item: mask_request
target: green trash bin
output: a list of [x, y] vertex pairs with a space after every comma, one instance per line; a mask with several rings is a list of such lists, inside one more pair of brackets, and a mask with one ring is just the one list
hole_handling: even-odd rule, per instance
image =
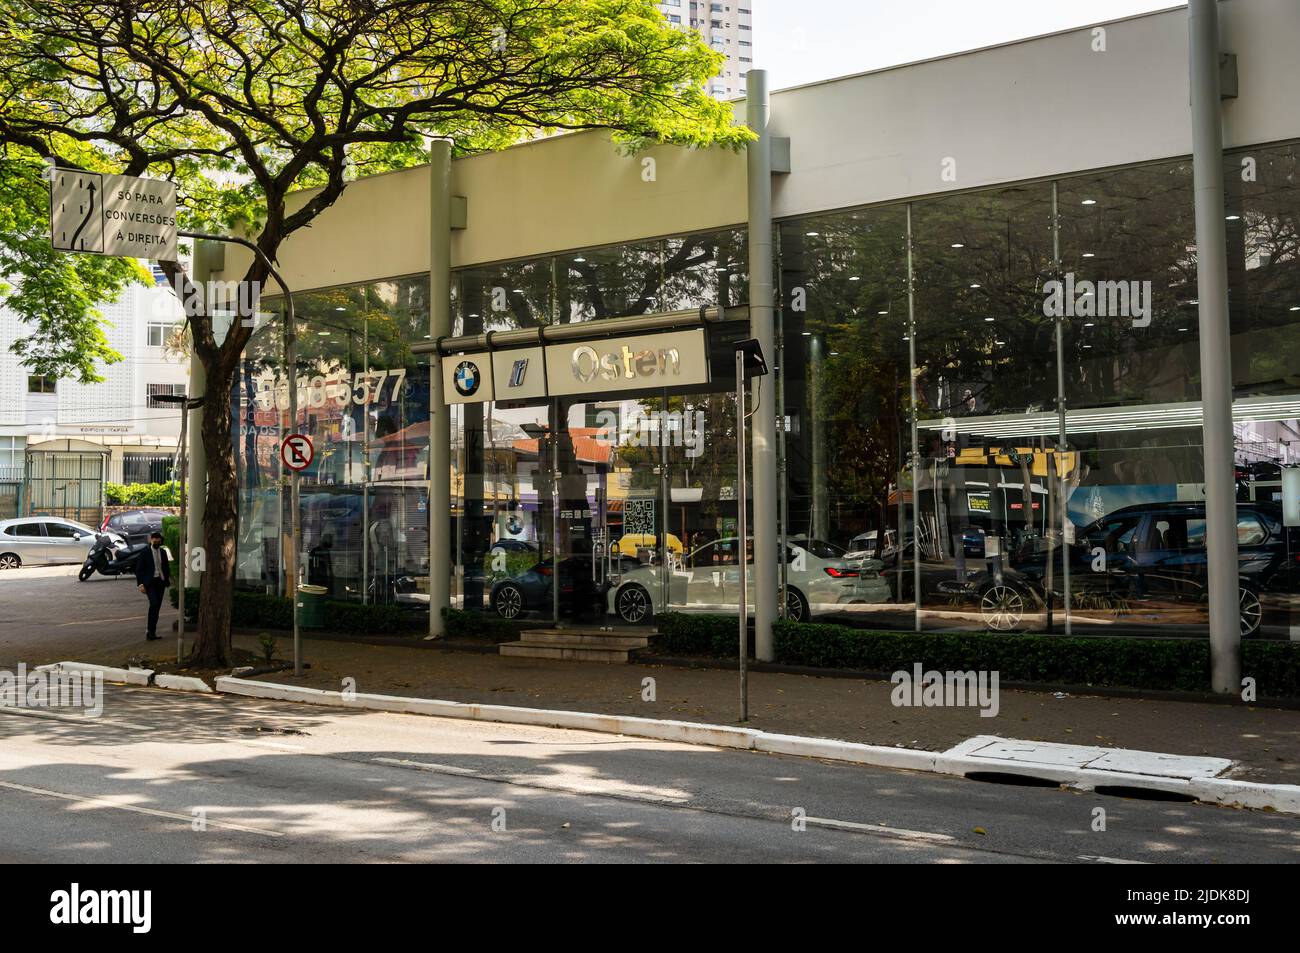
[[328, 591], [325, 587], [307, 584], [298, 586], [297, 606], [299, 627], [319, 629], [324, 627], [324, 622], [326, 598]]

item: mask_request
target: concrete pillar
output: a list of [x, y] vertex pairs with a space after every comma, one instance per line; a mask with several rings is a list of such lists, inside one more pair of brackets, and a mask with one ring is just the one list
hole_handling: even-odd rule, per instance
[[[186, 411], [189, 415], [187, 438], [186, 531], [187, 549], [203, 545], [204, 535], [203, 529], [207, 491], [207, 461], [202, 435], [202, 408]], [[198, 287], [206, 289], [210, 276], [210, 266], [213, 243], [198, 241], [195, 246], [192, 269], [192, 279]], [[206, 392], [206, 371], [191, 347], [189, 378], [186, 392], [191, 398], [204, 396]], [[183, 574], [187, 586], [199, 586], [201, 573], [188, 567], [194, 560], [184, 559]]]
[[[429, 497], [428, 504], [429, 534], [429, 634], [435, 638], [445, 634], [444, 608], [450, 607], [450, 576], [451, 454], [450, 413], [443, 394], [442, 357], [436, 350], [430, 354]], [[451, 308], [450, 195], [451, 141], [435, 139], [430, 149], [431, 191], [430, 214], [430, 290], [429, 299], [430, 335], [434, 342], [451, 334], [452, 324]]]
[[823, 412], [823, 381], [825, 357], [825, 344], [820, 333], [814, 333], [809, 338], [809, 371], [808, 416], [811, 433], [811, 487], [812, 509], [810, 525], [810, 537], [817, 539], [829, 539], [830, 508], [827, 463], [827, 449], [826, 430]]
[[[753, 581], [756, 658], [765, 661], [774, 660], [772, 625], [777, 616], [779, 590], [777, 520], [778, 496], [776, 454], [776, 378], [771, 375], [753, 380], [751, 392], [752, 470], [752, 534], [754, 541]], [[768, 128], [769, 106], [766, 70], [751, 69], [747, 75], [747, 124], [759, 137], [747, 145], [749, 298], [752, 337], [757, 339], [770, 368], [775, 356], [774, 250], [773, 246], [771, 138]]]
[[1188, 8], [1192, 141], [1197, 262], [1200, 360], [1203, 415], [1203, 446], [1206, 489], [1206, 502], [1209, 612], [1213, 690], [1226, 694], [1240, 690], [1240, 618], [1232, 414], [1232, 396], [1219, 61], [1218, 0], [1190, 0]]

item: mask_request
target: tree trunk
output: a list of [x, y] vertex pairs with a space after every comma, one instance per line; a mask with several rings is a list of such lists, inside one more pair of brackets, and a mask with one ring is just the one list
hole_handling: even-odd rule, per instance
[[238, 487], [232, 438], [232, 419], [228, 397], [231, 387], [230, 374], [204, 360], [207, 377], [207, 397], [202, 408], [202, 436], [207, 458], [207, 492], [203, 524], [203, 542], [205, 562], [199, 605], [197, 633], [189, 658], [191, 665], [217, 667], [231, 664], [231, 626], [235, 565]]

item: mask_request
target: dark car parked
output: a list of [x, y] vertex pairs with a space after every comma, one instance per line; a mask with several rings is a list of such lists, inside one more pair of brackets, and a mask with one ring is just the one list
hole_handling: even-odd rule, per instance
[[[1208, 584], [1205, 507], [1201, 502], [1140, 504], [1119, 509], [1079, 531], [1069, 551], [1071, 601], [1080, 606], [1143, 603], [1204, 603]], [[1255, 502], [1237, 504], [1239, 604], [1242, 637], [1258, 633], [1269, 598], [1296, 594], [1300, 589], [1300, 530], [1283, 526], [1281, 507], [1272, 503]], [[986, 625], [995, 629], [1017, 628], [1024, 613], [1044, 604], [1047, 587], [1047, 545], [1042, 539], [1032, 539], [1009, 556], [1000, 573], [987, 569], [968, 580], [965, 591], [977, 600]], [[1062, 550], [1057, 548], [1053, 559], [1051, 587], [1057, 605], [1062, 605]]]
[[[554, 564], [549, 556], [523, 572], [495, 583], [491, 589], [490, 604], [500, 618], [511, 620], [518, 618], [525, 612], [536, 610], [550, 613], [553, 604]], [[601, 593], [593, 578], [593, 567], [590, 557], [576, 556], [559, 561], [560, 608], [563, 613], [577, 613], [598, 610], [602, 607]]]
[[101, 531], [115, 533], [123, 537], [130, 546], [148, 542], [150, 534], [154, 532], [161, 532], [163, 518], [171, 514], [165, 511], [153, 509], [141, 509], [121, 512], [108, 516], [100, 527]]

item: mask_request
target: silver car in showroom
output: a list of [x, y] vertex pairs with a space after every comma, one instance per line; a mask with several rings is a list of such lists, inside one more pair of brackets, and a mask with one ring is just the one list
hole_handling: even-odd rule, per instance
[[[666, 606], [658, 567], [647, 565], [623, 573], [609, 589], [607, 610], [629, 624], [647, 622], [655, 612], [669, 611], [734, 613], [739, 605], [740, 579], [738, 538], [715, 540], [671, 561]], [[813, 614], [829, 612], [843, 605], [887, 602], [891, 596], [887, 582], [879, 577], [882, 561], [866, 558], [851, 566], [840, 548], [817, 540], [789, 540], [786, 553], [786, 617], [795, 621], [807, 621]], [[752, 568], [747, 567], [748, 603], [753, 601]], [[752, 563], [752, 539], [750, 543], [747, 562]]]
[[67, 519], [44, 516], [31, 516], [0, 521], [0, 571], [28, 566], [36, 566], [83, 562], [95, 541], [95, 530], [83, 524]]

